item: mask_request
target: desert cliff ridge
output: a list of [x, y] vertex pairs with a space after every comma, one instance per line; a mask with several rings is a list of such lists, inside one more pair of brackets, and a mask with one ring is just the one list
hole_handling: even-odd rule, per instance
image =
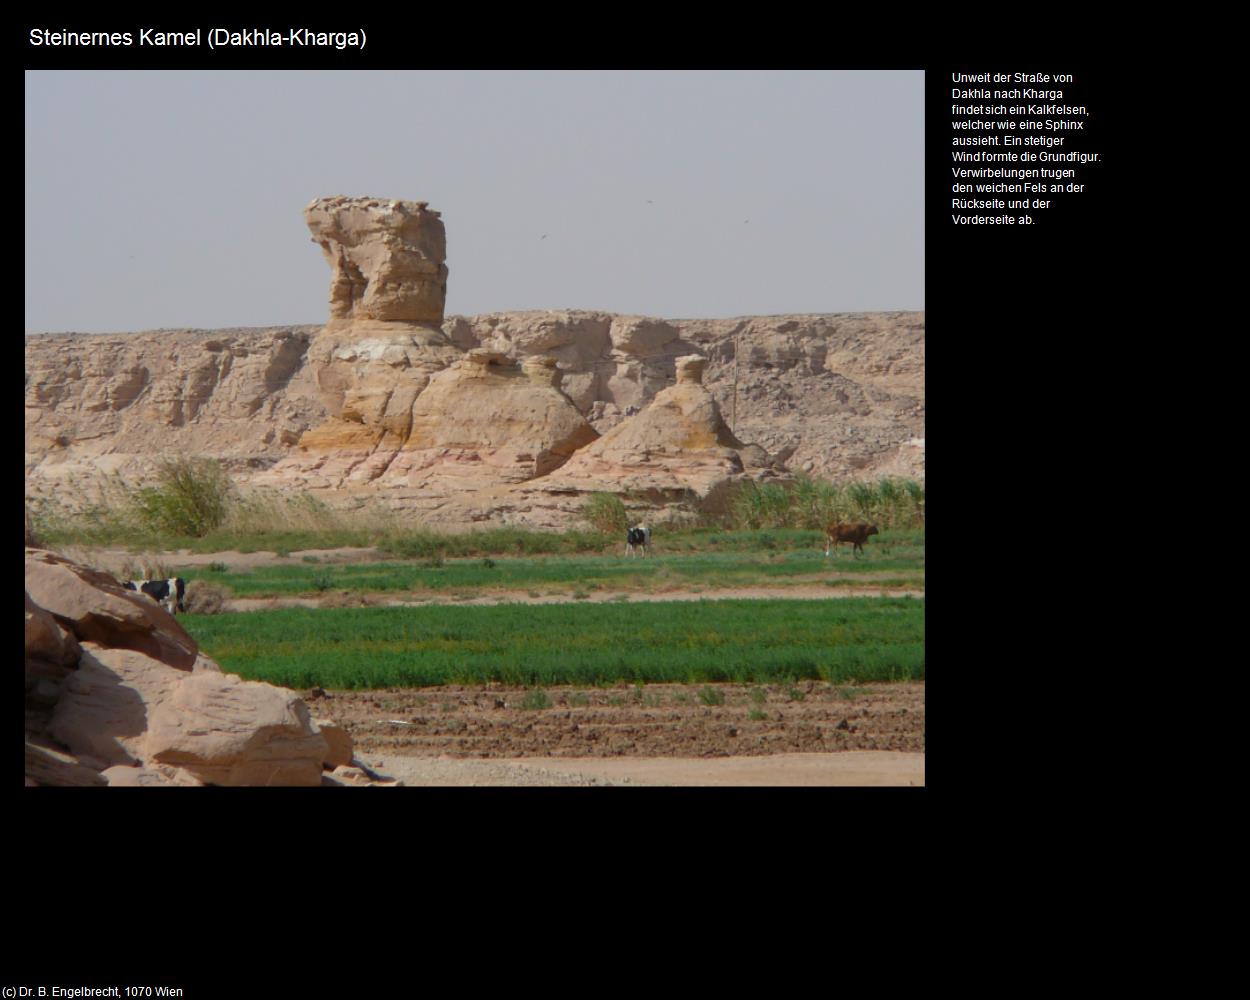
[[642, 493], [662, 503], [680, 496], [707, 496], [741, 479], [762, 479], [802, 472], [837, 480], [924, 475], [924, 313], [897, 312], [675, 320], [572, 309], [446, 317], [447, 237], [440, 214], [421, 201], [337, 196], [316, 199], [304, 209], [305, 220], [331, 271], [328, 316], [324, 326], [96, 335], [39, 335], [26, 337], [26, 489], [28, 500], [72, 502], [103, 475], [142, 481], [167, 454], [196, 455], [223, 459], [238, 484], [308, 492], [337, 507], [377, 503], [446, 524], [496, 520], [545, 527], [561, 527], [576, 512], [571, 497], [598, 491]]
[[[411, 373], [412, 386], [399, 379], [378, 389], [373, 412], [403, 411], [404, 395], [443, 370], [470, 350], [483, 347], [519, 362], [542, 356], [557, 361], [560, 390], [593, 429], [603, 436], [676, 382], [676, 357], [697, 353], [707, 358], [702, 380], [738, 440], [759, 446], [788, 469], [838, 481], [899, 476], [925, 478], [924, 314], [904, 312], [666, 320], [582, 310], [547, 310], [446, 317], [435, 340], [414, 344], [390, 370]], [[114, 472], [135, 482], [151, 474], [162, 455], [187, 454], [219, 458], [243, 487], [300, 452], [301, 438], [332, 421], [309, 350], [321, 327], [292, 326], [275, 328], [32, 335], [25, 338], [25, 461], [27, 498], [72, 503], [102, 477]], [[308, 490], [336, 505], [371, 498], [438, 523], [443, 502], [412, 497], [418, 490], [370, 487], [337, 495], [328, 481]], [[342, 456], [347, 475], [366, 464], [388, 429], [335, 418], [340, 433], [365, 435], [359, 456]], [[623, 350], [617, 344], [637, 345], [634, 331], [661, 327], [674, 335], [658, 348], [644, 340], [645, 355]], [[363, 409], [370, 397], [366, 380], [355, 404]]]

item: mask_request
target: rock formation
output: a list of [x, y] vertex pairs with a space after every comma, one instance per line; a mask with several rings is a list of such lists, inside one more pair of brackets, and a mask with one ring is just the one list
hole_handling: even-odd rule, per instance
[[774, 472], [763, 448], [743, 454], [746, 448], [725, 423], [716, 400], [702, 382], [706, 359], [698, 354], [676, 358], [676, 384], [660, 391], [640, 413], [621, 422], [597, 441], [578, 452], [566, 465], [544, 480], [539, 488], [550, 491], [625, 492], [648, 495], [658, 500], [679, 499], [690, 493], [705, 500], [712, 490], [732, 483], [743, 477], [749, 463], [760, 476]]
[[[223, 458], [237, 483], [308, 492], [336, 507], [377, 503], [447, 525], [497, 518], [554, 527], [569, 521], [534, 512], [523, 486], [558, 475], [550, 484], [646, 489], [656, 495], [705, 494], [728, 477], [800, 471], [836, 480], [924, 475], [924, 320], [922, 312], [672, 320], [565, 309], [443, 318], [447, 278], [445, 229], [427, 203], [338, 197], [314, 200], [304, 212], [309, 229], [331, 268], [330, 313], [326, 326], [245, 331], [167, 331], [121, 336], [39, 336], [26, 338], [26, 461], [28, 501], [82, 510], [106, 475], [117, 472], [132, 484], [150, 475], [160, 457], [173, 453]], [[698, 391], [682, 390], [677, 360], [697, 354], [707, 360]], [[607, 439], [674, 390], [646, 421]], [[714, 436], [715, 444], [695, 444], [695, 426]]]
[[598, 435], [560, 388], [561, 373], [554, 358], [531, 358], [521, 367], [504, 354], [484, 347], [467, 351], [454, 345], [440, 328], [446, 289], [445, 235], [438, 215], [423, 203], [339, 198], [315, 200], [306, 211], [307, 222], [332, 268], [330, 319], [309, 352], [330, 419], [304, 434], [295, 455], [258, 479], [262, 483], [309, 489], [386, 489], [391, 505], [438, 509], [452, 497], [545, 475]]
[[383, 471], [410, 432], [413, 404], [433, 376], [462, 355], [441, 332], [447, 280], [445, 228], [438, 214], [424, 202], [339, 197], [316, 199], [305, 210], [305, 220], [331, 268], [330, 318], [310, 347], [309, 357], [329, 419], [310, 429], [300, 440], [300, 454], [274, 477], [275, 482], [312, 473], [322, 488], [337, 488], [350, 476], [366, 483]]
[[[393, 428], [334, 418], [318, 393], [310, 327], [248, 331], [191, 331], [105, 335], [46, 335], [26, 337], [26, 491], [29, 500], [69, 507], [93, 496], [102, 477], [115, 471], [131, 482], [141, 481], [160, 456], [172, 451], [221, 458], [243, 487], [261, 481], [288, 491], [306, 490], [336, 506], [366, 502], [417, 512], [434, 523], [464, 523], [463, 511], [378, 473], [402, 449], [404, 415], [413, 414], [402, 391], [378, 410], [401, 414]], [[562, 378], [558, 388], [600, 435], [611, 430], [676, 381], [676, 358], [696, 353], [708, 358], [702, 381], [739, 440], [759, 445], [790, 469], [840, 481], [895, 475], [924, 479], [924, 316], [918, 312], [663, 321], [580, 311], [542, 311], [447, 318], [437, 336], [405, 356], [401, 366], [379, 365], [391, 373], [378, 383], [381, 395], [405, 387], [415, 405], [421, 378], [436, 375], [479, 347], [522, 363], [535, 356], [556, 359]], [[121, 385], [135, 365], [147, 368], [151, 377], [127, 406], [114, 411], [101, 403], [127, 396]], [[200, 396], [187, 393], [190, 372], [203, 369], [213, 356], [219, 373]], [[151, 395], [195, 402], [195, 416], [175, 424], [178, 407], [150, 404]], [[370, 366], [387, 349], [362, 342], [355, 359]], [[437, 344], [444, 357], [425, 359], [429, 344]], [[234, 362], [222, 375], [222, 354]], [[283, 368], [291, 352], [297, 355], [292, 369]], [[628, 354], [624, 347], [657, 353]], [[404, 386], [407, 371], [419, 376]]]
[[[438, 212], [429, 210], [426, 202], [337, 197], [314, 200], [305, 210], [306, 223], [331, 268], [330, 317], [309, 351], [324, 405], [334, 419], [402, 437], [406, 434], [412, 403], [434, 373], [449, 365], [460, 353], [441, 332], [447, 280], [445, 229]], [[350, 430], [330, 424], [305, 443], [308, 449], [333, 450]]]
[[27, 338], [25, 407], [26, 471], [38, 470], [34, 492], [83, 494], [76, 482], [88, 483], [112, 472], [142, 479], [165, 454], [206, 455], [223, 460], [234, 474], [244, 477], [285, 457], [310, 425], [325, 419], [326, 409], [318, 398], [307, 354], [316, 327], [281, 327], [249, 330], [193, 331], [155, 331], [147, 334], [38, 336]]
[[325, 425], [305, 435], [296, 454], [267, 474], [257, 477], [257, 482], [313, 490], [319, 489], [383, 491], [391, 505], [421, 509], [439, 508], [454, 497], [542, 476], [564, 463], [577, 449], [599, 436], [559, 387], [561, 374], [552, 359], [531, 358], [521, 367], [503, 355], [486, 349], [474, 349], [430, 379], [424, 391], [412, 402], [404, 434], [360, 425], [335, 440], [331, 433], [343, 423]]
[[315, 785], [345, 783], [337, 771], [352, 763], [350, 737], [328, 722], [324, 732], [295, 692], [226, 674], [198, 650], [194, 641], [164, 609], [105, 574], [43, 549], [27, 546], [25, 607], [26, 785]]
[[561, 374], [553, 358], [530, 357], [520, 366], [505, 355], [484, 348], [469, 351], [456, 365], [434, 378], [414, 406], [411, 431], [395, 464], [394, 474], [407, 474], [409, 484], [415, 486], [443, 469], [445, 474], [460, 475], [478, 465], [488, 466], [491, 483], [509, 483], [543, 476], [567, 461], [577, 450], [599, 437], [560, 388]]
[[447, 280], [445, 229], [438, 212], [427, 209], [428, 202], [338, 196], [313, 200], [305, 210], [305, 220], [332, 270], [330, 293], [330, 328], [374, 331], [376, 323], [442, 324]]

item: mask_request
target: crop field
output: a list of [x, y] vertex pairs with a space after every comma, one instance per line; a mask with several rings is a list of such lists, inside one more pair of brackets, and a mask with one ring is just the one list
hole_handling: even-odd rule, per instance
[[924, 680], [924, 599], [904, 598], [849, 598], [836, 601], [778, 600], [735, 600], [633, 604], [500, 605], [491, 607], [382, 607], [339, 609], [291, 609], [223, 615], [187, 615], [179, 619], [204, 650], [228, 672], [292, 688], [369, 689], [498, 683], [523, 686], [733, 682], [762, 683], [809, 680], [843, 683]]
[[439, 557], [418, 561], [395, 560], [360, 564], [327, 564], [300, 561], [237, 572], [223, 562], [213, 567], [180, 567], [179, 574], [189, 579], [207, 579], [219, 584], [235, 597], [274, 597], [311, 596], [331, 590], [385, 594], [478, 590], [524, 590], [537, 587], [644, 590], [661, 590], [680, 586], [729, 587], [753, 584], [818, 583], [823, 577], [832, 585], [860, 585], [869, 581], [875, 586], [911, 587], [924, 586], [924, 531], [888, 533], [869, 543], [862, 558], [853, 558], [847, 545], [838, 557], [827, 557], [810, 539], [806, 548], [683, 552], [625, 559], [620, 554], [446, 559]]
[[76, 558], [122, 579], [184, 577], [189, 611], [177, 619], [225, 671], [295, 689], [318, 716], [345, 727], [357, 751], [383, 772], [392, 764], [413, 784], [444, 779], [426, 770], [451, 758], [654, 759], [675, 765], [685, 781], [706, 783], [705, 758], [778, 758], [766, 783], [793, 783], [793, 754], [839, 757], [844, 750], [923, 755], [925, 744], [925, 530], [922, 520], [882, 525], [858, 560], [845, 545], [836, 556], [824, 557], [824, 534], [806, 525], [753, 517], [760, 524], [656, 529], [648, 558], [626, 558], [616, 529], [546, 533], [504, 527], [449, 533], [381, 525], [344, 534], [333, 524], [286, 532], [275, 518], [261, 530], [221, 530], [196, 538], [93, 532]]

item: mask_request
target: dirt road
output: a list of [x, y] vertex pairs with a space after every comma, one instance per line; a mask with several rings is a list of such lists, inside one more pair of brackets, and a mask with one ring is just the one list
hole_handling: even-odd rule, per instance
[[369, 754], [364, 761], [372, 768], [411, 787], [617, 786], [622, 787], [869, 787], [892, 786], [923, 787], [925, 783], [925, 757], [924, 753], [862, 752], [787, 754], [763, 757], [689, 758], [528, 758], [493, 761]]

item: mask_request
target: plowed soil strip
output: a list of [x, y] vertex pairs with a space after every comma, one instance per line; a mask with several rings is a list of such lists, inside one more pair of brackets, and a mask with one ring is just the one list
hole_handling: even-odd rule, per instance
[[923, 757], [925, 749], [925, 683], [914, 682], [835, 685], [817, 681], [790, 684], [735, 685], [621, 684], [608, 687], [551, 687], [546, 689], [550, 707], [531, 709], [528, 689], [497, 684], [361, 691], [306, 691], [304, 697], [315, 717], [339, 724], [351, 735], [358, 757], [367, 762], [377, 757], [485, 759], [541, 765], [532, 758], [545, 758], [549, 767], [564, 768], [564, 761], [666, 759], [718, 760], [803, 755], [824, 759], [859, 752], [890, 752]]

